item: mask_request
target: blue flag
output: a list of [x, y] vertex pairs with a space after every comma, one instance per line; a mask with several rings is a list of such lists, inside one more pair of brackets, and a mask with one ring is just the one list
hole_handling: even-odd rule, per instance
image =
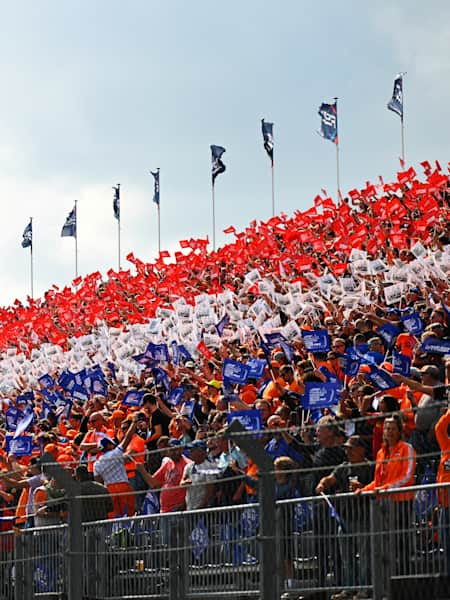
[[338, 131], [337, 108], [337, 98], [334, 103], [330, 104], [322, 103], [319, 108], [318, 113], [321, 118], [321, 124], [320, 135], [324, 138], [329, 140], [338, 145]]
[[62, 228], [61, 237], [77, 237], [77, 222], [76, 207], [76, 203], [74, 207], [69, 214]]
[[178, 347], [178, 351], [179, 355], [183, 360], [188, 361], [193, 361], [192, 355], [190, 353], [187, 349], [183, 344], [179, 344]]
[[351, 355], [350, 353], [346, 354], [338, 357], [338, 362], [341, 369], [344, 374], [353, 377], [358, 373], [360, 365], [360, 358], [355, 355]]
[[184, 394], [185, 388], [182, 386], [176, 386], [171, 389], [168, 396], [167, 401], [171, 404], [175, 406], [179, 405], [181, 402]]
[[407, 315], [401, 317], [401, 321], [406, 331], [412, 335], [420, 335], [423, 331], [423, 324], [418, 312], [414, 312]]
[[47, 389], [55, 385], [55, 382], [53, 378], [47, 373], [42, 376], [38, 379], [38, 382], [46, 389]]
[[34, 395], [33, 391], [29, 391], [31, 392], [26, 392], [18, 396], [16, 400], [16, 405], [20, 404], [24, 404], [29, 407], [33, 406], [34, 402]]
[[278, 332], [273, 332], [275, 333], [265, 333], [264, 336], [266, 340], [267, 345], [271, 348], [273, 348], [281, 344], [281, 342], [287, 342], [286, 338], [285, 337], [282, 333]]
[[23, 235], [23, 239], [21, 244], [23, 248], [32, 247], [32, 219], [30, 219], [30, 221], [24, 230]]
[[122, 400], [122, 404], [126, 406], [140, 406], [144, 395], [144, 392], [140, 390], [128, 390]]
[[292, 365], [294, 354], [294, 350], [293, 346], [288, 343], [284, 341], [280, 341], [280, 345], [288, 363]]
[[114, 193], [113, 202], [113, 208], [114, 216], [118, 222], [119, 220], [120, 222], [120, 183], [116, 185], [118, 186], [113, 186]]
[[166, 391], [169, 391], [171, 386], [170, 383], [170, 378], [168, 374], [164, 369], [160, 368], [156, 368], [152, 369], [152, 374], [154, 378], [155, 382], [156, 385], [160, 385], [164, 387]]
[[446, 355], [450, 354], [450, 341], [442, 340], [438, 338], [430, 338], [425, 339], [422, 344], [420, 350], [424, 353], [434, 353], [439, 354]]
[[301, 335], [305, 346], [308, 351], [312, 353], [328, 352], [330, 349], [330, 343], [328, 331], [325, 329], [321, 329], [319, 330], [301, 330]]
[[32, 453], [32, 436], [19, 436], [16, 438], [10, 435], [6, 435], [5, 440], [5, 449], [8, 454], [13, 454], [18, 457], [23, 456], [30, 456]]
[[225, 171], [226, 167], [221, 158], [223, 154], [226, 150], [222, 146], [212, 145], [210, 146], [212, 158], [212, 180], [213, 186], [217, 176]]
[[33, 421], [34, 417], [34, 413], [33, 410], [28, 411], [23, 417], [17, 424], [13, 438], [15, 439], [20, 436], [20, 435], [26, 431]]
[[394, 351], [392, 353], [392, 359], [393, 369], [394, 373], [398, 373], [406, 377], [408, 377], [410, 373], [411, 359], [405, 355]]
[[155, 344], [150, 341], [144, 354], [148, 355], [149, 354], [155, 361], [160, 362], [169, 362], [169, 354], [167, 344]]
[[267, 361], [252, 358], [252, 359], [247, 360], [247, 365], [249, 368], [248, 378], [260, 379], [264, 375], [264, 371], [267, 365]]
[[90, 395], [90, 394], [83, 385], [78, 385], [76, 382], [71, 389], [70, 392], [72, 398], [76, 400], [85, 401], [89, 399]]
[[262, 421], [262, 415], [260, 409], [252, 410], [235, 411], [227, 413], [227, 422], [230, 423], [235, 419], [237, 419], [247, 431], [258, 431], [262, 430], [263, 426]]
[[339, 391], [336, 385], [331, 383], [309, 382], [305, 382], [305, 391], [302, 400], [302, 407], [306, 409], [312, 409], [330, 407], [338, 403], [339, 401]]
[[377, 368], [374, 364], [371, 367], [371, 372], [366, 374], [367, 379], [376, 387], [381, 390], [386, 390], [391, 389], [398, 386], [387, 371]]
[[263, 137], [264, 147], [268, 155], [271, 160], [273, 166], [273, 153], [274, 149], [273, 130], [273, 123], [266, 122], [263, 118], [262, 120], [262, 133]]
[[153, 202], [159, 206], [160, 202], [160, 169], [158, 168], [156, 172], [150, 171], [154, 179], [154, 189]]
[[250, 368], [246, 364], [226, 358], [223, 363], [222, 374], [224, 380], [234, 383], [239, 384], [244, 384], [248, 377]]
[[230, 322], [230, 318], [228, 314], [225, 314], [215, 326], [216, 329], [219, 336], [222, 337], [224, 329], [229, 323]]
[[403, 75], [399, 74], [394, 81], [394, 85], [393, 92], [391, 100], [387, 103], [387, 108], [397, 114], [403, 119]]
[[199, 560], [201, 556], [208, 546], [209, 544], [209, 539], [208, 530], [203, 521], [199, 520], [196, 526], [192, 531], [190, 536], [190, 540], [192, 545], [192, 552], [196, 560]]
[[400, 329], [392, 324], [388, 323], [379, 327], [376, 332], [386, 343], [389, 348], [393, 345], [396, 339], [400, 332]]

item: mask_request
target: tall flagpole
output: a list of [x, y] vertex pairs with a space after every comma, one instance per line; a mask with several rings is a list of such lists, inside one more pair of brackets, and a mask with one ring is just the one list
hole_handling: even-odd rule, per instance
[[[30, 245], [30, 269], [31, 289], [31, 298], [34, 299], [34, 284], [33, 263], [33, 245], [34, 241], [32, 236], [32, 242]], [[30, 221], [31, 227], [32, 229], [32, 222], [33, 218], [31, 217], [30, 216]]]
[[[120, 272], [121, 268], [121, 208], [120, 204], [119, 205], [119, 209], [117, 222], [118, 228], [118, 269]], [[119, 203], [120, 203], [120, 183], [117, 184], [117, 189], [118, 189], [117, 193], [119, 197]]]
[[[339, 205], [341, 197], [340, 188], [340, 175], [339, 152], [339, 133], [338, 133], [336, 141], [336, 170], [337, 192], [337, 202]], [[336, 97], [333, 99], [335, 100], [336, 110], [336, 123], [338, 123], [337, 118], [337, 102], [338, 98]]]
[[405, 154], [404, 133], [404, 75], [407, 73], [403, 71], [402, 76], [402, 104], [401, 125], [401, 153], [403, 164], [405, 164]]
[[213, 250], [214, 252], [216, 248], [215, 237], [215, 194], [214, 179], [212, 179], [212, 228], [213, 246]]
[[158, 253], [162, 252], [161, 251], [161, 237], [160, 218], [160, 205], [159, 202], [157, 207], [158, 225]]
[[274, 163], [273, 159], [271, 165], [272, 185], [272, 216], [275, 216], [275, 197], [274, 178]]
[[77, 200], [75, 200], [75, 216], [76, 220], [75, 239], [75, 278], [79, 277], [78, 276], [78, 244], [77, 240], [78, 234], [78, 221], [77, 204]]

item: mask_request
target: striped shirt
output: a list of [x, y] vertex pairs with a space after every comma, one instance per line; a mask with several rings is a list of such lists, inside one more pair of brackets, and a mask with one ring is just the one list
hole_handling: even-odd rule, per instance
[[121, 446], [117, 446], [117, 447], [103, 454], [94, 464], [94, 476], [101, 476], [105, 485], [128, 482], [127, 472], [126, 471], [124, 461], [124, 453]]

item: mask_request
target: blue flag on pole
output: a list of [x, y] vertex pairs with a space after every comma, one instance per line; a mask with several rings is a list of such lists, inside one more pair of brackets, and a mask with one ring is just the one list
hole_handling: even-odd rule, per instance
[[32, 221], [30, 218], [30, 221], [24, 230], [23, 235], [22, 246], [23, 248], [32, 247]]
[[262, 360], [252, 358], [247, 360], [247, 365], [249, 369], [248, 377], [250, 378], [259, 379], [263, 377], [265, 368], [266, 368], [267, 364], [266, 360]]
[[122, 404], [126, 406], [140, 406], [144, 395], [144, 392], [140, 390], [128, 390], [122, 400]]
[[388, 347], [392, 347], [396, 339], [400, 332], [400, 329], [394, 325], [390, 323], [386, 323], [378, 328], [376, 332], [386, 343]]
[[338, 144], [338, 131], [337, 108], [337, 98], [334, 103], [330, 104], [322, 103], [319, 108], [318, 113], [321, 118], [321, 128], [319, 133], [323, 138], [327, 139], [336, 144]]
[[171, 404], [175, 406], [179, 405], [182, 401], [185, 389], [183, 386], [176, 386], [171, 389], [168, 396], [167, 401]]
[[235, 419], [237, 419], [247, 431], [259, 431], [263, 429], [262, 416], [261, 411], [258, 409], [252, 410], [235, 411], [227, 413], [227, 421], [229, 424]]
[[215, 326], [216, 329], [219, 336], [222, 337], [224, 329], [229, 323], [230, 322], [230, 318], [228, 314], [225, 314]]
[[268, 155], [271, 160], [272, 166], [273, 164], [274, 141], [273, 139], [273, 123], [267, 122], [262, 118], [262, 133], [263, 137], [264, 147]]
[[55, 382], [53, 378], [48, 373], [41, 376], [38, 380], [38, 382], [46, 389], [47, 389], [55, 385]]
[[360, 365], [361, 360], [357, 355], [347, 354], [338, 357], [338, 362], [341, 369], [344, 374], [353, 377], [358, 373]]
[[336, 385], [331, 383], [309, 382], [305, 382], [305, 390], [301, 403], [303, 408], [308, 409], [312, 409], [330, 407], [338, 403], [339, 401], [339, 391]]
[[391, 100], [387, 103], [387, 108], [397, 114], [403, 119], [403, 75], [399, 74], [394, 81], [394, 85], [393, 92]]
[[288, 363], [292, 365], [294, 354], [294, 350], [293, 346], [288, 343], [284, 341], [280, 341], [280, 345]]
[[388, 372], [375, 366], [376, 365], [371, 365], [371, 372], [366, 374], [367, 379], [376, 387], [381, 390], [386, 390], [391, 389], [398, 386], [394, 381]]
[[76, 204], [67, 217], [62, 229], [61, 233], [61, 237], [77, 237], [77, 225]]
[[450, 354], [450, 341], [442, 340], [438, 338], [430, 338], [425, 339], [422, 344], [420, 350], [424, 353], [432, 353], [446, 355]]
[[113, 208], [114, 216], [116, 220], [120, 221], [120, 183], [116, 185], [118, 186], [113, 186], [114, 193], [113, 202]]
[[411, 359], [407, 356], [397, 352], [393, 350], [392, 355], [392, 359], [393, 369], [394, 373], [398, 373], [406, 377], [408, 377], [410, 373]]
[[158, 168], [156, 172], [150, 171], [154, 179], [154, 189], [153, 202], [159, 206], [160, 202], [160, 169]]
[[287, 342], [286, 338], [285, 337], [282, 333], [278, 332], [273, 332], [275, 333], [265, 333], [264, 336], [266, 338], [266, 342], [270, 348], [274, 348], [279, 345], [283, 342]]
[[226, 358], [223, 363], [222, 374], [224, 381], [226, 381], [238, 384], [244, 384], [248, 378], [250, 369], [246, 364]]
[[223, 154], [226, 150], [222, 146], [212, 145], [210, 146], [212, 158], [212, 180], [213, 186], [217, 176], [225, 171], [226, 167], [221, 158]]
[[328, 331], [325, 329], [321, 329], [319, 330], [302, 330], [301, 335], [305, 346], [308, 351], [312, 353], [328, 352], [330, 349], [330, 343]]

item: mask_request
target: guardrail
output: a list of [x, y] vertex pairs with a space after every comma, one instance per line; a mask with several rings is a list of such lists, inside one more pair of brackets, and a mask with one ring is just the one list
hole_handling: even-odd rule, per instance
[[[261, 554], [260, 510], [258, 503], [205, 510], [144, 516], [83, 524], [80, 548], [69, 551], [67, 525], [10, 531], [0, 534], [0, 599], [11, 600], [65, 598], [67, 591], [67, 574], [71, 572], [71, 561], [82, 560], [82, 587], [84, 600], [142, 599], [193, 600], [197, 598], [260, 598]], [[426, 586], [427, 597], [440, 598], [440, 585], [449, 589], [450, 553], [449, 508], [437, 507], [436, 485], [401, 488], [411, 492], [412, 500], [397, 501], [393, 489], [375, 496], [346, 494], [330, 497], [316, 497], [279, 501], [274, 514], [275, 536], [272, 540], [274, 571], [281, 597], [290, 598], [321, 592], [327, 597], [342, 590], [365, 592], [372, 598], [415, 598], [421, 585]]]

